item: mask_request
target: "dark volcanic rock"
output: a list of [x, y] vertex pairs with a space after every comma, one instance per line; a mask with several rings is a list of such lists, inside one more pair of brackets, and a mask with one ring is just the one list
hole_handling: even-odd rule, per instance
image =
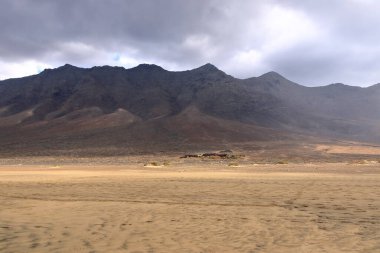
[[322, 87], [308, 88], [292, 82], [275, 72], [270, 72], [261, 76], [243, 80], [232, 77], [210, 64], [189, 71], [175, 72], [168, 71], [156, 65], [142, 64], [134, 68], [128, 69], [106, 66], [84, 69], [67, 64], [56, 69], [48, 69], [37, 75], [22, 78], [0, 81], [0, 141], [14, 147], [31, 148], [31, 142], [44, 140], [45, 145], [35, 144], [41, 148], [45, 147], [61, 149], [111, 146], [147, 149], [165, 149], [172, 144], [174, 148], [179, 146], [216, 145], [223, 148], [230, 143], [250, 141], [273, 141], [302, 136], [306, 136], [380, 142], [380, 86], [376, 85], [366, 88], [353, 87], [342, 84], [334, 84]]

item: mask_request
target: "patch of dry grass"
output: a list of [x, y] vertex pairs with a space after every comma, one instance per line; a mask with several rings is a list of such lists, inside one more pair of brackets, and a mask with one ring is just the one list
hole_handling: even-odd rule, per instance
[[154, 162], [145, 163], [144, 166], [147, 167], [158, 167], [161, 165], [157, 162], [153, 161]]

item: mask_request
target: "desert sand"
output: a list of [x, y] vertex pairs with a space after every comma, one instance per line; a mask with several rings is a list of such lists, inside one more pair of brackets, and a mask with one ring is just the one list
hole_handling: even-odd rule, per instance
[[380, 252], [380, 164], [322, 164], [246, 165], [239, 167], [230, 167], [217, 164], [196, 165], [176, 164], [157, 168], [138, 165], [100, 165], [96, 166], [74, 165], [0, 165], [0, 252], [282, 252]]

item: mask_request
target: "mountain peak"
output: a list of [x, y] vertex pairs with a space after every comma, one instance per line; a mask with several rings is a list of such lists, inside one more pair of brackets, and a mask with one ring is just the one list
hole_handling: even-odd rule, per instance
[[342, 83], [333, 83], [327, 86], [340, 87], [342, 87], [349, 86]]
[[286, 87], [293, 87], [300, 86], [300, 85], [287, 79], [278, 73], [273, 71], [271, 71], [267, 73], [262, 75], [257, 78], [258, 79], [265, 83], [267, 85], [277, 87], [281, 87], [279, 86]]
[[149, 71], [156, 70], [165, 70], [162, 67], [157, 65], [153, 64], [142, 63], [137, 66], [131, 69], [140, 70], [151, 70]]
[[259, 77], [259, 78], [266, 79], [273, 79], [271, 80], [278, 79], [287, 79], [278, 73], [274, 71], [269, 71], [271, 72], [268, 72], [260, 76]]
[[209, 72], [220, 71], [219, 69], [212, 64], [210, 63], [206, 63], [206, 64], [199, 67], [193, 70], [195, 70], [205, 72]]
[[361, 87], [353, 86], [341, 83], [335, 83], [325, 86], [324, 87], [332, 89], [342, 90], [343, 89], [347, 90], [348, 89], [361, 89]]
[[380, 83], [376, 83], [378, 84], [375, 84], [371, 86], [369, 86], [369, 88], [376, 89], [380, 89]]
[[59, 67], [51, 69], [49, 68], [44, 69], [41, 73], [41, 74], [54, 73], [65, 71], [67, 71], [78, 70], [82, 68], [80, 68], [70, 64], [67, 64], [63, 65]]
[[57, 68], [59, 69], [77, 69], [79, 68], [75, 66], [67, 63], [66, 64], [60, 67]]

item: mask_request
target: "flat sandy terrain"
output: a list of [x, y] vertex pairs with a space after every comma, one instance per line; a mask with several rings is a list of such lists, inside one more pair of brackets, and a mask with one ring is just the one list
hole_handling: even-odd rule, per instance
[[253, 165], [234, 168], [212, 164], [201, 167], [181, 165], [151, 168], [136, 165], [120, 166], [84, 166], [66, 165], [59, 167], [40, 165], [0, 166], [0, 252], [282, 252], [380, 252], [380, 164], [358, 165], [337, 164], [271, 165]]

